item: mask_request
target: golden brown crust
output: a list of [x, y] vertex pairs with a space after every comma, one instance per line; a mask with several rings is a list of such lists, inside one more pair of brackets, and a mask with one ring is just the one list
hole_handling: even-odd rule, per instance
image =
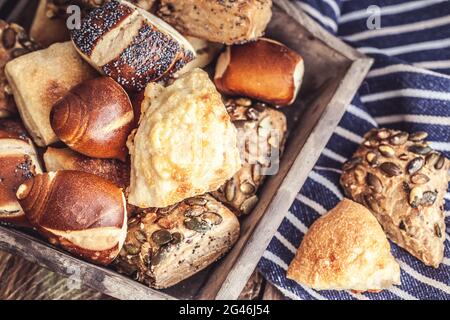
[[170, 24], [177, 28], [181, 33], [215, 42], [230, 44], [239, 43], [254, 40], [262, 36], [268, 23], [271, 18], [271, 12], [272, 0], [225, 0], [221, 1], [197, 0], [194, 7], [191, 2], [182, 0], [162, 0], [160, 2], [157, 14]]
[[122, 87], [109, 77], [102, 77], [86, 81], [74, 87], [61, 99], [53, 106], [50, 116], [50, 123], [57, 137], [65, 143], [72, 149], [90, 157], [99, 158], [115, 158], [124, 161], [128, 152], [126, 145], [127, 138], [131, 131], [134, 120], [133, 109], [130, 99]]
[[8, 117], [17, 113], [16, 106], [12, 94], [10, 86], [9, 86], [6, 78], [4, 69], [7, 62], [19, 56], [30, 52], [39, 49], [40, 47], [34, 40], [30, 39], [22, 27], [13, 23], [9, 24], [2, 20], [0, 20], [0, 118]]
[[28, 180], [18, 188], [17, 197], [26, 214], [28, 220], [44, 237], [48, 238], [50, 242], [61, 246], [72, 253], [95, 263], [104, 264], [109, 264], [119, 252], [125, 238], [127, 216], [125, 199], [120, 189], [111, 182], [94, 175], [79, 171], [57, 171], [38, 175]]
[[24, 182], [42, 171], [34, 148], [23, 127], [17, 121], [2, 119], [0, 122], [0, 208], [0, 221], [18, 225], [28, 225], [23, 211], [16, 199], [16, 192], [18, 187]]
[[285, 106], [293, 103], [300, 87], [304, 69], [302, 57], [284, 45], [269, 39], [262, 38], [257, 41], [244, 44], [231, 46], [220, 56], [216, 68], [216, 72], [214, 80], [218, 90], [226, 94], [247, 96], [276, 105]]
[[351, 289], [361, 291], [385, 289], [391, 285], [400, 283], [400, 269], [390, 252], [390, 246], [380, 226], [374, 216], [365, 207], [345, 198], [332, 210], [314, 222], [303, 239], [294, 259], [288, 268], [287, 277], [300, 283], [319, 290], [338, 290]]
[[239, 222], [232, 212], [208, 195], [187, 199], [171, 207], [158, 209], [147, 209], [143, 211], [129, 221], [129, 228], [125, 244], [115, 264], [118, 271], [132, 276], [137, 280], [155, 288], [166, 288], [173, 285], [202, 270], [225, 254], [232, 247], [239, 235]]
[[262, 103], [254, 102], [247, 98], [231, 98], [226, 101], [225, 105], [233, 123], [236, 127], [238, 131], [238, 143], [240, 147], [241, 157], [244, 163], [241, 169], [229, 180], [216, 191], [211, 193], [214, 197], [231, 208], [238, 216], [244, 214], [249, 214], [257, 203], [258, 197], [256, 194], [258, 189], [262, 184], [267, 174], [269, 174], [268, 170], [277, 165], [283, 151], [286, 138], [287, 124], [285, 115], [277, 110], [273, 109]]
[[5, 68], [6, 75], [13, 92], [15, 100], [25, 126], [36, 144], [40, 146], [44, 146], [55, 142], [58, 140], [50, 125], [50, 112], [54, 103], [67, 94], [69, 90], [78, 84], [95, 76], [96, 72], [80, 58], [70, 42], [55, 44], [46, 49], [33, 52], [10, 61]]
[[444, 198], [448, 185], [447, 172], [450, 166], [450, 162], [442, 155], [433, 151], [424, 140], [428, 134], [424, 132], [410, 134], [395, 130], [382, 129], [370, 131], [365, 137], [366, 139], [353, 156], [351, 160], [344, 165], [341, 183], [347, 195], [356, 201], [368, 207], [377, 218], [390, 239], [430, 266], [438, 267], [443, 258], [445, 235], [445, 225], [443, 208]]

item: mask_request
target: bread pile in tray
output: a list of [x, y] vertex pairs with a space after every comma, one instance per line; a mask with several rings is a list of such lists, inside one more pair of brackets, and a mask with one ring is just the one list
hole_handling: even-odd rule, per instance
[[[0, 24], [1, 53], [0, 138], [0, 222], [36, 230], [51, 243], [89, 262], [112, 267], [154, 288], [169, 287], [196, 273], [224, 255], [238, 239], [240, 232], [239, 216], [249, 215], [258, 202], [258, 190], [273, 165], [277, 166], [286, 141], [287, 123], [285, 115], [276, 108], [293, 104], [300, 87], [304, 69], [302, 57], [279, 42], [261, 37], [271, 17], [271, 1], [202, 1], [194, 8], [181, 1], [48, 1], [42, 0], [31, 29], [32, 35], [42, 43], [42, 48], [17, 25]], [[78, 27], [68, 30], [72, 17], [70, 5], [78, 5], [81, 19]], [[203, 69], [219, 57], [211, 76]]]

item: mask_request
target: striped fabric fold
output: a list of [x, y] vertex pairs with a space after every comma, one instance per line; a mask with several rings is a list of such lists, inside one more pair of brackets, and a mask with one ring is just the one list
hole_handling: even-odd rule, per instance
[[[304, 235], [315, 220], [336, 205], [344, 195], [339, 183], [342, 165], [355, 152], [365, 132], [375, 127], [395, 128], [411, 132], [418, 131], [428, 131], [430, 145], [450, 158], [450, 0], [419, 0], [413, 1], [395, 0], [303, 0], [294, 3], [329, 31], [376, 60], [373, 67], [344, 115], [310, 174], [265, 252], [258, 265], [259, 271], [289, 299], [338, 299], [342, 300], [433, 299], [450, 300], [450, 191], [445, 195], [446, 235], [444, 261], [438, 269], [428, 267], [391, 242], [392, 252], [401, 267], [401, 284], [379, 293], [366, 293], [358, 294], [348, 291], [316, 291], [285, 278], [286, 271]], [[381, 29], [368, 30], [367, 21], [372, 11], [367, 8], [375, 5], [379, 8]]]

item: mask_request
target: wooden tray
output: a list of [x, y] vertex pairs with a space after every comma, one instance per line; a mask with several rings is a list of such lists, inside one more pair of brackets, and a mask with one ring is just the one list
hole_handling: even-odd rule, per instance
[[[314, 165], [350, 102], [370, 68], [373, 61], [336, 38], [303, 13], [288, 0], [274, 0], [273, 17], [267, 31], [267, 36], [285, 44], [302, 55], [305, 61], [305, 79], [298, 98], [294, 105], [284, 110], [288, 115], [290, 132], [277, 175], [269, 177], [259, 192], [260, 200], [252, 213], [241, 221], [241, 236], [231, 251], [222, 259], [205, 270], [177, 285], [166, 290], [154, 290], [143, 285], [110, 269], [96, 266], [78, 259], [44, 242], [34, 235], [10, 228], [0, 227], [0, 248], [18, 255], [56, 272], [70, 277], [106, 294], [121, 299], [236, 299], [239, 295], [256, 266], [263, 253]], [[17, 15], [17, 9], [13, 20], [25, 22], [23, 16], [31, 16], [23, 9], [24, 15]]]

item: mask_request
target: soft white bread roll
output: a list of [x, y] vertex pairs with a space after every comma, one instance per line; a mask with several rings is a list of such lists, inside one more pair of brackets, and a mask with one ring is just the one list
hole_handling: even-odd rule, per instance
[[115, 262], [118, 271], [132, 276], [137, 280], [155, 288], [166, 288], [172, 286], [205, 268], [221, 257], [231, 248], [238, 238], [240, 229], [239, 223], [235, 215], [219, 202], [207, 195], [186, 199], [186, 200], [173, 206], [166, 208], [146, 210], [130, 220], [127, 237], [123, 248]]
[[27, 181], [18, 188], [17, 197], [26, 214], [28, 220], [50, 243], [60, 246], [73, 254], [96, 264], [107, 265], [113, 261], [121, 249], [126, 236], [127, 226], [127, 215], [125, 198], [121, 190], [111, 182], [95, 175], [79, 171], [56, 171], [37, 175]]
[[226, 94], [245, 96], [280, 106], [284, 106], [292, 104], [295, 100], [303, 79], [304, 69], [304, 63], [301, 56], [281, 43], [266, 38], [262, 38], [257, 41], [229, 47], [221, 54], [217, 62], [214, 80], [219, 91]]
[[349, 289], [358, 291], [383, 290], [394, 284], [400, 284], [400, 267], [391, 254], [389, 243], [381, 227], [374, 216], [363, 206], [345, 198], [334, 208], [315, 222], [308, 231], [287, 271], [287, 277], [299, 283], [318, 290], [345, 290]]
[[271, 8], [272, 4], [272, 0], [224, 0], [220, 1], [204, 0], [189, 1], [183, 0], [160, 0], [157, 14], [170, 24], [179, 30], [181, 33], [200, 38], [210, 41], [228, 44], [240, 43], [257, 39], [262, 36], [271, 18], [272, 14]]
[[70, 42], [57, 43], [45, 49], [26, 54], [7, 63], [5, 69], [5, 73], [12, 90], [18, 109], [25, 126], [35, 142], [39, 146], [44, 146], [59, 141], [50, 124], [50, 113], [54, 103], [67, 94], [76, 85], [88, 79], [94, 78], [97, 74], [89, 65], [82, 60]]
[[186, 36], [186, 38], [193, 47], [196, 53], [196, 58], [190, 62], [183, 68], [177, 73], [179, 75], [190, 71], [196, 68], [204, 68], [210, 64], [217, 56], [223, 48], [223, 45], [219, 43], [210, 42], [206, 40], [189, 36]]
[[16, 198], [16, 193], [17, 189], [21, 184], [35, 175], [42, 172], [33, 143], [28, 137], [24, 128], [18, 122], [11, 120], [4, 119], [0, 121], [0, 221], [20, 225], [28, 225], [22, 208]]
[[142, 208], [153, 207], [166, 207], [187, 198], [215, 190], [236, 173], [242, 166], [237, 141], [237, 130], [231, 121], [220, 96], [207, 73], [198, 68], [183, 75], [167, 88], [155, 83], [149, 84], [145, 92], [145, 97], [142, 107], [143, 114], [135, 134], [130, 135], [128, 145], [131, 156], [131, 178], [129, 202]]
[[74, 29], [71, 34], [73, 42], [81, 56], [100, 72], [111, 77], [125, 88], [131, 91], [139, 91], [145, 88], [147, 83], [168, 77], [195, 58], [195, 51], [188, 41], [174, 29], [165, 22], [148, 12], [133, 5], [126, 1], [118, 1], [114, 0], [90, 12], [82, 21], [80, 29]]

